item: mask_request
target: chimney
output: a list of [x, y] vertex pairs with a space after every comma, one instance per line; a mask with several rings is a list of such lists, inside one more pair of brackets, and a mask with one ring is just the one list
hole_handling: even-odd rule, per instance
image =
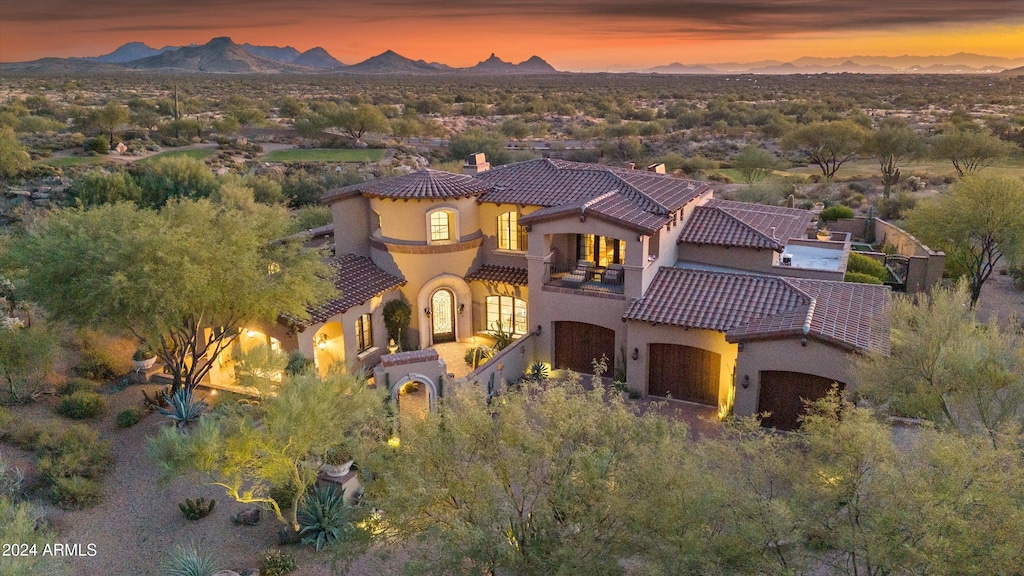
[[656, 163], [647, 167], [647, 171], [656, 173], [661, 174], [666, 174], [666, 168], [664, 163]]
[[469, 155], [463, 167], [463, 173], [467, 175], [474, 175], [489, 170], [490, 165], [486, 160], [485, 153], [476, 153]]
[[635, 162], [627, 162], [626, 165], [627, 169], [632, 170], [636, 169], [635, 168]]

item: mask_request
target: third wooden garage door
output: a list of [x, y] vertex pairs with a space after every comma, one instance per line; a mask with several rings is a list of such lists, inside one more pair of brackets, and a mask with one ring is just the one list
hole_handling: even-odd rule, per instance
[[[834, 380], [811, 374], [781, 371], [760, 371], [760, 389], [758, 403], [758, 413], [771, 412], [770, 416], [762, 420], [762, 425], [788, 430], [797, 428], [799, 416], [805, 413], [804, 401], [813, 401], [824, 397], [832, 387]], [[838, 383], [841, 390], [846, 386], [842, 383]]]
[[721, 362], [721, 355], [702, 349], [682, 345], [664, 344], [649, 344], [649, 372], [648, 376], [649, 394], [657, 396], [669, 396], [673, 399], [682, 400], [716, 406], [718, 402]]

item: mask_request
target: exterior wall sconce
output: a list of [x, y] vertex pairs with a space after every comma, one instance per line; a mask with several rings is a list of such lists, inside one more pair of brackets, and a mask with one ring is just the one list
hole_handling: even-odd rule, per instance
[[458, 313], [461, 314], [463, 313], [465, 308], [465, 304], [464, 303], [460, 303], [458, 307]]
[[429, 307], [425, 307], [424, 310], [424, 314], [428, 317], [432, 316], [431, 315], [431, 311]]
[[542, 331], [542, 326], [540, 325], [538, 325], [536, 330], [536, 334], [539, 336], [541, 335]]
[[637, 360], [639, 357], [639, 349], [635, 347], [631, 355], [632, 360]]
[[742, 380], [741, 386], [745, 389], [749, 388], [750, 384], [750, 380], [749, 375], [744, 375], [743, 382]]

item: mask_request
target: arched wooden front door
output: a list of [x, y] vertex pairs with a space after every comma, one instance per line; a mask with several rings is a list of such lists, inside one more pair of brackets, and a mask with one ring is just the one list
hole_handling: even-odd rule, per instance
[[456, 338], [455, 329], [455, 308], [454, 295], [450, 290], [440, 289], [431, 296], [432, 343], [454, 342]]

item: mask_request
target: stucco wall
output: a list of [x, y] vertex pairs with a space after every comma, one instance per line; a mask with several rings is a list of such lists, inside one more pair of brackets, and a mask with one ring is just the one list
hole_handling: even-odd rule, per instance
[[538, 360], [535, 349], [536, 335], [531, 333], [517, 339], [514, 343], [487, 361], [475, 371], [464, 378], [457, 381], [456, 385], [479, 385], [485, 389], [493, 375], [495, 385], [495, 393], [499, 392], [505, 388], [509, 380], [515, 380], [521, 378], [533, 363]]
[[761, 249], [719, 246], [715, 245], [700, 245], [688, 243], [678, 245], [678, 259], [696, 263], [771, 274], [778, 274], [773, 268], [773, 264], [777, 259], [777, 253], [770, 249]]
[[478, 206], [479, 227], [483, 235], [483, 241], [480, 254], [482, 263], [523, 268], [527, 266], [525, 258], [526, 251], [511, 251], [498, 249], [497, 222], [499, 215], [509, 212], [517, 212], [521, 217], [538, 209], [533, 206], [519, 206], [508, 204], [500, 204], [483, 203]]
[[399, 243], [428, 243], [427, 213], [439, 209], [449, 209], [457, 212], [456, 230], [452, 231], [456, 238], [468, 237], [480, 231], [478, 205], [475, 198], [466, 198], [440, 201], [408, 200], [395, 200], [376, 198], [369, 198], [369, 208], [381, 215], [380, 232], [384, 240]]
[[350, 253], [362, 256], [369, 256], [369, 244], [368, 240], [371, 231], [369, 202], [366, 198], [355, 196], [336, 201], [331, 206], [334, 231], [335, 251], [338, 256]]
[[[799, 337], [794, 339], [757, 341], [745, 342], [743, 350], [738, 353], [736, 376], [737, 383], [734, 410], [736, 415], [745, 416], [754, 414], [757, 410], [760, 386], [759, 371], [785, 371], [812, 374], [844, 383], [848, 393], [853, 394], [856, 385], [852, 363], [856, 354], [810, 338], [806, 346], [802, 346]], [[750, 384], [748, 388], [743, 388], [743, 383], [748, 376]]]
[[[719, 390], [719, 403], [724, 401], [733, 382], [733, 375], [737, 360], [737, 345], [726, 342], [724, 334], [716, 331], [696, 329], [687, 329], [680, 327], [664, 325], [653, 326], [645, 322], [630, 321], [626, 323], [628, 331], [626, 352], [627, 356], [627, 387], [647, 396], [649, 388], [648, 376], [649, 370], [649, 344], [672, 344], [688, 346], [710, 351], [719, 354], [721, 359]], [[635, 348], [639, 352], [638, 360], [633, 360], [631, 355]]]

